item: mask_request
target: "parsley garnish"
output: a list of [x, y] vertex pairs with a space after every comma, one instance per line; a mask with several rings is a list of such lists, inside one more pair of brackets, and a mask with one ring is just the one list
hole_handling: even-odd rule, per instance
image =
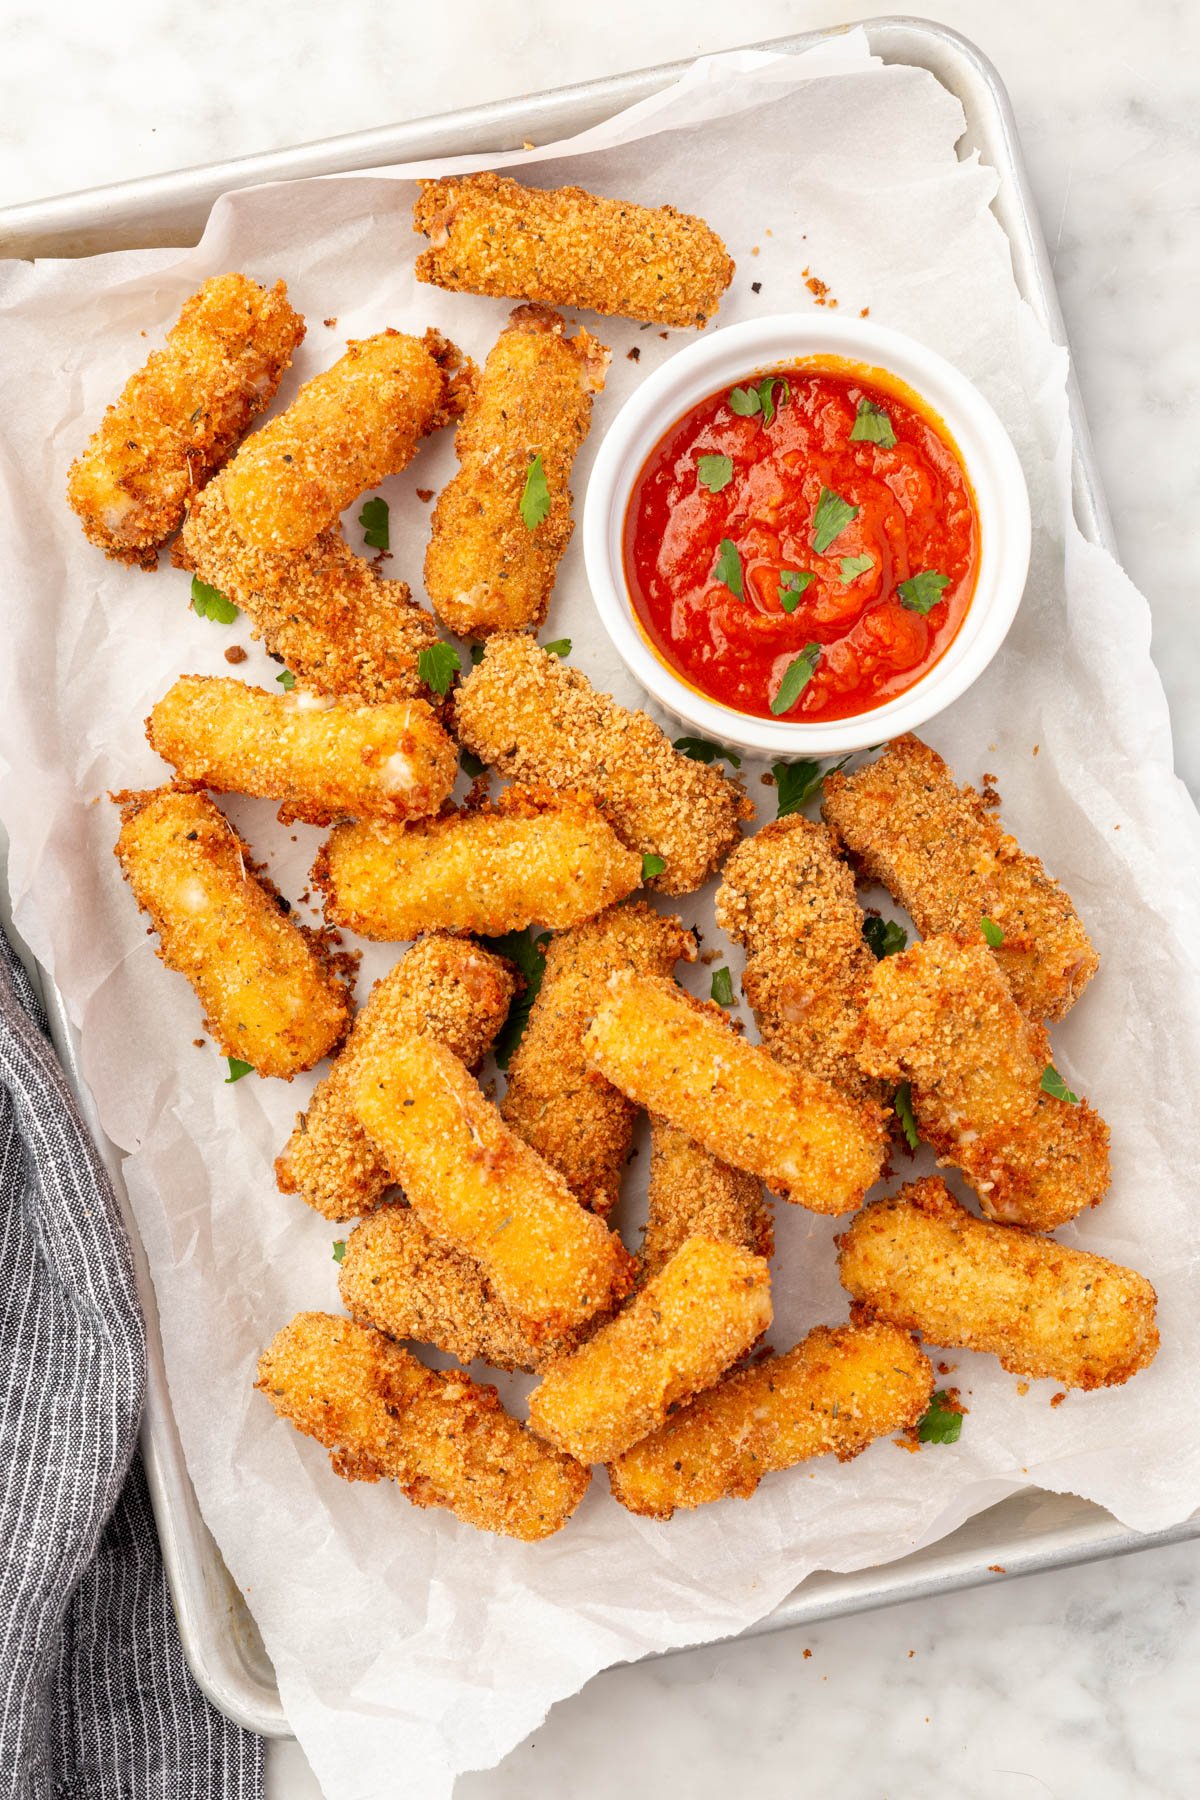
[[533, 1004], [540, 989], [545, 966], [544, 948], [552, 935], [547, 931], [535, 936], [527, 929], [481, 940], [488, 949], [516, 964], [525, 980], [525, 990], [511, 1005], [507, 1019], [494, 1044], [495, 1059], [500, 1069], [507, 1072], [511, 1058], [521, 1039]]
[[419, 679], [440, 696], [444, 696], [448, 690], [454, 675], [461, 670], [460, 658], [452, 646], [440, 640], [418, 652], [417, 669]]
[[788, 665], [775, 695], [770, 702], [770, 709], [773, 715], [779, 716], [790, 710], [796, 703], [801, 693], [811, 680], [822, 654], [821, 645], [811, 641], [798, 656]]
[[874, 557], [869, 553], [864, 553], [854, 557], [842, 558], [840, 562], [840, 578], [843, 584], [848, 584], [858, 576], [870, 570], [874, 565]]
[[473, 779], [484, 773], [486, 766], [483, 761], [465, 747], [460, 749], [459, 758], [460, 766], [467, 775]]
[[[775, 780], [777, 800], [777, 818], [782, 818], [799, 810], [817, 793], [828, 770], [819, 761], [802, 759], [791, 763], [779, 761], [771, 765]], [[848, 754], [833, 765], [833, 770], [840, 770], [851, 759]]]
[[1079, 1104], [1079, 1096], [1071, 1091], [1052, 1063], [1043, 1072], [1040, 1083], [1041, 1090], [1054, 1097], [1071, 1105]]
[[276, 682], [287, 692], [294, 690], [296, 678], [294, 674], [286, 668], [276, 675]]
[[226, 624], [233, 622], [239, 616], [239, 608], [217, 589], [193, 576], [191, 586], [191, 606], [199, 617]]
[[733, 475], [733, 463], [729, 456], [721, 454], [706, 454], [700, 456], [697, 461], [698, 482], [713, 493], [717, 493], [729, 484]]
[[823, 487], [814, 513], [813, 530], [813, 547], [819, 553], [825, 552], [851, 521], [857, 516], [860, 509], [847, 501], [833, 490]]
[[721, 540], [719, 555], [713, 572], [716, 579], [721, 582], [739, 599], [744, 599], [744, 589], [741, 559], [736, 545], [732, 539], [725, 538]]
[[783, 569], [780, 574], [778, 596], [782, 609], [789, 614], [793, 613], [798, 605], [800, 597], [815, 578], [814, 572]]
[[707, 764], [720, 760], [728, 761], [734, 768], [740, 768], [742, 759], [739, 754], [728, 748], [706, 739], [686, 736], [674, 741], [673, 747], [693, 760]]
[[531, 533], [544, 521], [550, 511], [550, 494], [540, 453], [535, 455], [529, 464], [520, 503], [520, 510], [523, 522]]
[[470, 659], [473, 666], [477, 666], [482, 662], [485, 652], [485, 645], [478, 643], [472, 643], [470, 647]]
[[991, 948], [998, 948], [1004, 943], [1004, 931], [987, 916], [981, 916], [981, 927], [984, 938]]
[[949, 578], [935, 571], [924, 571], [900, 583], [897, 590], [902, 606], [924, 616], [939, 602], [943, 591], [949, 584]]
[[226, 1057], [229, 1073], [225, 1080], [226, 1085], [234, 1083], [238, 1081], [248, 1074], [254, 1071], [254, 1065], [233, 1057]]
[[720, 1005], [726, 1007], [732, 1005], [734, 998], [731, 973], [727, 967], [721, 967], [714, 972], [711, 983], [711, 998]]
[[851, 441], [861, 441], [875, 443], [885, 447], [893, 447], [897, 440], [889, 416], [886, 411], [864, 396], [859, 402], [854, 423], [850, 435]]
[[346, 1240], [334, 1240], [332, 1247], [332, 1256], [334, 1261], [340, 1265], [343, 1261], [346, 1249]]
[[570, 655], [572, 648], [572, 640], [568, 638], [562, 638], [541, 646], [545, 652], [560, 658], [564, 658]]
[[761, 414], [766, 425], [772, 422], [776, 409], [774, 391], [777, 386], [783, 389], [780, 407], [790, 399], [790, 387], [785, 377], [767, 376], [755, 386], [736, 387], [729, 392], [729, 404], [733, 412], [739, 416], [755, 416]]
[[907, 930], [894, 921], [873, 916], [863, 919], [863, 936], [877, 960], [881, 960], [904, 949], [907, 942]]
[[945, 1390], [938, 1390], [932, 1397], [928, 1410], [919, 1422], [917, 1431], [918, 1439], [921, 1443], [949, 1444], [959, 1441], [962, 1425], [962, 1414], [949, 1405], [949, 1396]]
[[644, 853], [642, 860], [642, 877], [643, 883], [650, 880], [663, 872], [666, 866], [665, 860], [661, 856], [651, 853]]
[[389, 507], [387, 501], [378, 495], [365, 502], [357, 520], [364, 532], [364, 540], [367, 546], [377, 550], [388, 551], [390, 546]]
[[919, 1136], [911, 1104], [911, 1084], [907, 1081], [900, 1084], [895, 1093], [893, 1103], [894, 1111], [901, 1125], [905, 1139], [910, 1150], [916, 1151], [919, 1145]]

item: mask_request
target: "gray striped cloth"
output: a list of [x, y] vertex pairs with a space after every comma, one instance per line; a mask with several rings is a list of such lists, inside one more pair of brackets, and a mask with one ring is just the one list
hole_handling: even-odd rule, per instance
[[184, 1662], [136, 1443], [145, 1375], [144, 1330], [136, 1293], [130, 1248], [109, 1182], [78, 1113], [46, 1033], [44, 1014], [20, 964], [0, 931], [0, 1795], [21, 1800], [256, 1800], [262, 1791], [262, 1743], [209, 1707]]

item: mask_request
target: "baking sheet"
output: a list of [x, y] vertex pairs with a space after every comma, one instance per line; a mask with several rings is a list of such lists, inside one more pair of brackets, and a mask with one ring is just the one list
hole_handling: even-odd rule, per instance
[[[732, 242], [735, 234], [728, 229], [723, 218], [718, 217], [714, 209], [713, 215], [716, 219], [716, 222], [720, 225], [722, 229], [726, 230], [727, 234], [730, 238]], [[904, 323], [903, 318], [897, 319], [895, 314], [889, 314], [891, 315], [880, 313], [876, 307], [877, 316], [886, 316], [891, 318], [892, 322]], [[347, 325], [347, 321], [343, 318], [342, 325], [345, 329], [354, 329], [359, 328], [352, 325]], [[314, 1297], [310, 1295], [306, 1295], [305, 1300], [298, 1303], [309, 1303], [313, 1301]], [[563, 621], [556, 617], [555, 622], [555, 628], [556, 632]], [[736, 250], [740, 251], [744, 248], [741, 244], [735, 243], [734, 246]], [[130, 709], [131, 716], [136, 717], [136, 707], [131, 707]], [[1094, 1092], [1096, 1088], [1096, 1084], [1094, 1080], [1089, 1084]], [[1054, 459], [1054, 454], [1057, 454], [1057, 448], [1055, 448], [1050, 458], [1052, 462]], [[764, 256], [763, 265], [765, 267], [769, 258], [765, 257]], [[626, 188], [630, 188], [631, 184], [628, 180], [625, 183]], [[1059, 856], [1059, 866], [1062, 867], [1062, 860]], [[1003, 764], [1000, 764], [1001, 768], [1007, 774]], [[171, 579], [167, 577], [160, 577], [160, 581], [164, 579]], [[826, 274], [827, 270], [823, 268], [821, 272]], [[443, 319], [444, 315], [439, 314], [439, 319]], [[1095, 1242], [1096, 1240], [1094, 1238], [1087, 1240], [1090, 1241]], [[977, 764], [974, 770], [971, 772], [977, 772]], [[174, 579], [178, 581], [181, 578], [175, 577]], [[941, 742], [944, 740], [938, 739], [934, 740]], [[1103, 586], [1103, 581], [1101, 581], [1099, 585]], [[838, 285], [834, 282], [835, 288]], [[737, 316], [735, 313], [730, 316]], [[1055, 440], [1055, 445], [1057, 445], [1057, 440]], [[1070, 879], [1069, 873], [1067, 878]], [[425, 479], [424, 475], [421, 479]], [[1106, 944], [1104, 948], [1108, 948]], [[247, 1084], [241, 1084], [244, 1086]], [[1106, 1207], [1106, 1213], [1108, 1210]], [[1098, 1247], [1103, 1247], [1102, 1245]]]

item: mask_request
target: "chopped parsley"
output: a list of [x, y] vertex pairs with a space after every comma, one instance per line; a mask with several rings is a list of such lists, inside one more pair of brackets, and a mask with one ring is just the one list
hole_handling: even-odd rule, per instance
[[483, 774], [486, 767], [483, 761], [471, 751], [465, 747], [460, 749], [459, 758], [460, 765], [464, 772], [473, 779]]
[[813, 642], [806, 644], [803, 650], [787, 667], [775, 696], [771, 699], [770, 708], [772, 714], [778, 716], [787, 712], [795, 705], [804, 689], [812, 679], [822, 653], [820, 644]]
[[541, 646], [546, 653], [560, 658], [564, 658], [570, 655], [572, 648], [572, 640], [568, 638], [562, 638]]
[[1004, 931], [987, 916], [981, 916], [981, 927], [984, 938], [991, 948], [998, 948], [1004, 943]]
[[390, 549], [389, 507], [387, 501], [378, 495], [365, 501], [357, 521], [363, 529], [365, 542], [368, 547], [385, 552]]
[[[825, 768], [818, 760], [801, 759], [790, 763], [780, 761], [772, 764], [772, 773], [775, 779], [777, 803], [777, 818], [782, 818], [799, 810], [818, 792], [826, 774], [833, 771]], [[840, 770], [850, 759], [848, 754], [833, 765], [833, 770]]]
[[880, 961], [903, 950], [907, 943], [907, 930], [895, 921], [885, 920], [877, 916], [871, 916], [864, 919], [863, 936], [876, 959]]
[[289, 670], [285, 668], [276, 677], [276, 681], [286, 692], [290, 692], [294, 689], [296, 680], [295, 675]]
[[485, 645], [478, 643], [472, 643], [469, 652], [472, 665], [477, 666], [482, 662], [485, 652]]
[[923, 571], [898, 585], [897, 590], [902, 606], [924, 616], [940, 601], [943, 591], [949, 584], [949, 577], [935, 571]]
[[340, 1265], [343, 1261], [346, 1249], [346, 1240], [334, 1240], [332, 1247], [332, 1257], [335, 1262]]
[[544, 521], [550, 510], [550, 494], [540, 452], [533, 457], [528, 467], [524, 486], [519, 505], [522, 519], [527, 529], [532, 533]]
[[885, 410], [864, 396], [859, 402], [854, 423], [850, 435], [851, 441], [876, 443], [884, 447], [893, 447], [897, 440], [889, 415]]
[[713, 973], [711, 984], [711, 999], [724, 1007], [733, 1005], [734, 996], [731, 973], [727, 967], [721, 967]]
[[720, 543], [719, 554], [713, 573], [715, 578], [722, 583], [739, 599], [744, 599], [744, 588], [741, 558], [736, 545], [732, 539], [723, 538]]
[[840, 559], [840, 578], [843, 584], [849, 584], [858, 576], [870, 570], [874, 565], [874, 556], [869, 553], [864, 553], [857, 556]]
[[770, 425], [776, 412], [775, 388], [781, 388], [783, 393], [777, 405], [781, 406], [790, 399], [790, 388], [786, 378], [778, 376], [767, 376], [755, 386], [736, 387], [729, 392], [729, 404], [732, 411], [739, 416], [749, 417], [761, 415], [765, 424]]
[[226, 1057], [229, 1073], [225, 1080], [226, 1085], [237, 1082], [245, 1076], [254, 1071], [254, 1065], [233, 1057]]
[[231, 623], [239, 616], [239, 608], [230, 601], [217, 589], [201, 581], [198, 576], [193, 576], [191, 584], [191, 607], [199, 617], [226, 624]]
[[417, 662], [418, 678], [441, 697], [447, 693], [454, 675], [461, 670], [460, 658], [452, 646], [441, 640], [419, 651]]
[[807, 571], [783, 569], [780, 574], [778, 596], [782, 609], [789, 614], [794, 613], [799, 603], [800, 597], [815, 578], [815, 573]]
[[721, 492], [733, 478], [733, 463], [729, 456], [721, 454], [706, 454], [700, 456], [697, 461], [698, 482], [713, 493]]
[[703, 738], [684, 736], [674, 741], [673, 747], [693, 760], [707, 764], [720, 760], [728, 761], [734, 768], [740, 768], [742, 759], [739, 754], [724, 746]]
[[488, 949], [514, 963], [524, 978], [525, 989], [512, 1003], [504, 1026], [498, 1035], [494, 1047], [495, 1060], [500, 1069], [507, 1072], [511, 1058], [521, 1040], [531, 1009], [540, 989], [545, 967], [544, 950], [552, 934], [546, 930], [535, 937], [529, 929], [481, 939]]
[[962, 1425], [962, 1414], [949, 1404], [949, 1396], [945, 1390], [939, 1390], [933, 1394], [929, 1407], [918, 1424], [917, 1435], [920, 1443], [950, 1444], [959, 1441]]
[[1041, 1076], [1040, 1087], [1042, 1091], [1070, 1105], [1077, 1105], [1080, 1099], [1068, 1086], [1054, 1066], [1049, 1064]]
[[664, 871], [666, 866], [665, 860], [661, 856], [651, 853], [644, 853], [642, 860], [642, 878], [643, 882], [649, 881]]
[[848, 525], [858, 514], [860, 509], [846, 500], [831, 489], [823, 487], [815, 510], [813, 524], [813, 547], [819, 553], [824, 553]]
[[912, 1108], [911, 1095], [911, 1084], [906, 1080], [900, 1084], [895, 1093], [893, 1103], [894, 1111], [901, 1125], [904, 1137], [910, 1150], [916, 1151], [919, 1145], [919, 1136]]

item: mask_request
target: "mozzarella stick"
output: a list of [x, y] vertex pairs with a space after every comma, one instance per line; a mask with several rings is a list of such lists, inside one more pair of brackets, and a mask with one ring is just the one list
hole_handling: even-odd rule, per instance
[[764, 1049], [744, 1042], [719, 1007], [696, 1000], [662, 977], [616, 974], [584, 1040], [591, 1065], [636, 1103], [663, 1117], [722, 1160], [761, 1179], [780, 1197], [822, 1214], [853, 1210], [882, 1171], [886, 1144], [880, 1108], [850, 1100], [818, 1078], [782, 1068]]
[[559, 1340], [535, 1341], [498, 1297], [479, 1265], [462, 1251], [434, 1236], [409, 1205], [383, 1204], [357, 1226], [347, 1239], [339, 1277], [340, 1296], [352, 1318], [392, 1336], [434, 1346], [466, 1364], [478, 1359], [504, 1370], [534, 1370], [563, 1348]]
[[561, 1528], [578, 1505], [589, 1482], [589, 1472], [541, 1442], [504, 1411], [494, 1387], [475, 1383], [462, 1372], [435, 1372], [373, 1330], [332, 1315], [310, 1312], [299, 1314], [281, 1330], [259, 1360], [256, 1387], [266, 1394], [278, 1415], [328, 1449], [333, 1470], [346, 1480], [393, 1480], [414, 1505], [444, 1508], [478, 1529], [527, 1541], [539, 1541]]
[[863, 1209], [840, 1238], [839, 1272], [858, 1313], [917, 1331], [933, 1345], [994, 1353], [1004, 1369], [1027, 1378], [1050, 1378], [1069, 1388], [1091, 1389], [1122, 1384], [1152, 1361], [1160, 1344], [1155, 1322], [1156, 1291], [1144, 1277], [1094, 1254], [1068, 1248], [1050, 1239], [977, 1219], [954, 1200], [940, 1179], [926, 1177]]
[[739, 783], [675, 750], [662, 730], [645, 713], [628, 711], [594, 688], [582, 673], [541, 649], [526, 633], [512, 633], [490, 639], [481, 662], [456, 692], [455, 711], [459, 739], [474, 753], [512, 779], [583, 789], [591, 794], [622, 842], [641, 855], [662, 860], [663, 868], [647, 876], [647, 886], [672, 896], [696, 890], [716, 871], [740, 836], [740, 821], [753, 815], [753, 806]]
[[856, 1057], [856, 1043], [874, 959], [863, 937], [863, 915], [856, 901], [854, 879], [828, 829], [796, 814], [772, 823], [740, 845], [726, 864], [716, 898], [716, 923], [747, 950], [742, 987], [757, 1020], [763, 1043], [782, 1064], [814, 1074], [853, 1098], [881, 1101], [883, 1085], [862, 1073]]
[[179, 527], [189, 503], [226, 459], [254, 417], [268, 405], [306, 332], [303, 319], [289, 305], [284, 281], [267, 290], [240, 273], [212, 278], [186, 301], [165, 342], [128, 381], [68, 474], [68, 498], [89, 540], [114, 560], [153, 569], [159, 550]]
[[428, 687], [420, 671], [419, 654], [440, 641], [433, 616], [415, 603], [405, 582], [383, 578], [372, 563], [352, 552], [336, 525], [318, 534], [304, 549], [290, 553], [250, 546], [232, 523], [221, 477], [196, 498], [172, 553], [174, 562], [217, 590], [245, 614], [253, 635], [306, 686], [317, 692], [370, 704], [420, 697], [440, 708], [440, 697]]
[[877, 1076], [910, 1083], [912, 1109], [921, 1135], [934, 1149], [941, 1164], [957, 1167], [975, 1190], [988, 1218], [1049, 1231], [1101, 1200], [1109, 1185], [1108, 1127], [1086, 1102], [1071, 1104], [1041, 1087], [1052, 1056], [1046, 1031], [1024, 1016], [984, 942], [936, 935], [878, 963], [873, 973], [861, 1053], [864, 1067]]
[[601, 1327], [579, 1349], [552, 1364], [529, 1399], [529, 1425], [539, 1435], [585, 1464], [612, 1460], [661, 1424], [672, 1406], [713, 1383], [760, 1338], [772, 1321], [768, 1263], [738, 1247], [693, 1235], [617, 1317]]
[[115, 795], [124, 821], [114, 850], [139, 906], [148, 913], [159, 938], [159, 958], [190, 981], [205, 1011], [204, 1024], [224, 1054], [250, 1064], [260, 1075], [287, 1078], [312, 1067], [334, 1048], [350, 1026], [351, 1004], [346, 983], [336, 971], [322, 937], [297, 924], [274, 886], [257, 872], [245, 842], [207, 796], [165, 789]]
[[593, 395], [603, 387], [610, 352], [584, 330], [567, 339], [562, 317], [539, 306], [519, 307], [489, 355], [457, 432], [455, 446], [461, 468], [437, 500], [424, 567], [425, 587], [436, 612], [450, 631], [467, 638], [543, 624], [559, 564], [572, 535], [570, 475], [575, 456], [590, 427]]
[[727, 1165], [661, 1117], [651, 1117], [651, 1155], [647, 1221], [638, 1261], [642, 1281], [658, 1273], [689, 1236], [698, 1235], [735, 1245], [769, 1260], [774, 1248], [773, 1219], [757, 1178]]
[[619, 1457], [608, 1469], [613, 1496], [631, 1512], [665, 1521], [677, 1508], [690, 1509], [727, 1497], [750, 1498], [764, 1476], [829, 1453], [846, 1462], [882, 1436], [914, 1427], [927, 1409], [935, 1382], [931, 1365], [911, 1336], [893, 1325], [878, 1323], [859, 1326], [817, 1327], [789, 1353], [767, 1357], [731, 1375], [684, 1406], [659, 1429]]
[[506, 1126], [459, 1060], [432, 1039], [409, 1035], [395, 1038], [356, 1079], [351, 1090], [355, 1112], [429, 1231], [474, 1259], [498, 1295], [534, 1341], [572, 1330], [629, 1290], [633, 1264], [617, 1237], [576, 1202], [562, 1178]]
[[368, 823], [336, 826], [317, 858], [312, 880], [325, 894], [329, 920], [372, 940], [404, 941], [426, 930], [451, 930], [495, 937], [537, 922], [557, 929], [576, 924], [626, 896], [638, 885], [641, 871], [638, 856], [624, 849], [588, 796], [539, 788], [508, 789], [494, 805], [484, 803], [405, 827]]
[[365, 340], [351, 342], [338, 362], [304, 384], [289, 407], [248, 439], [225, 473], [224, 492], [235, 527], [248, 542], [268, 550], [298, 550], [331, 525], [359, 494], [408, 465], [423, 438], [460, 412], [463, 377], [453, 375], [461, 352], [433, 329], [420, 338], [389, 329]]
[[583, 1046], [584, 1033], [604, 996], [609, 976], [618, 969], [667, 975], [679, 959], [695, 960], [694, 940], [677, 918], [663, 916], [642, 902], [614, 908], [553, 938], [547, 948], [541, 987], [511, 1064], [501, 1112], [507, 1123], [563, 1176], [581, 1204], [607, 1219], [619, 1195], [621, 1174], [631, 1147], [635, 1109], [623, 1094], [589, 1069]]
[[666, 206], [650, 209], [630, 202], [597, 196], [575, 186], [549, 190], [527, 187], [493, 172], [423, 181], [414, 212], [414, 229], [430, 239], [430, 248], [417, 257], [417, 279], [447, 289], [593, 310], [681, 328], [704, 325], [717, 310], [735, 269], [721, 239], [703, 220]]
[[386, 1162], [362, 1128], [350, 1104], [353, 1085], [398, 1034], [423, 1033], [443, 1044], [471, 1069], [481, 1063], [504, 1022], [517, 985], [512, 965], [468, 940], [434, 933], [415, 943], [373, 988], [330, 1072], [314, 1089], [307, 1111], [298, 1115], [295, 1128], [274, 1166], [280, 1190], [297, 1194], [329, 1220], [340, 1221], [366, 1213], [382, 1199], [391, 1180]]
[[864, 876], [882, 883], [909, 913], [923, 937], [951, 933], [982, 942], [985, 918], [1003, 937], [991, 951], [1022, 1009], [1034, 1020], [1061, 1018], [1080, 996], [1100, 962], [1068, 895], [1035, 857], [1025, 853], [970, 786], [960, 788], [940, 756], [912, 734], [893, 740], [878, 760], [849, 775], [832, 774], [825, 779], [823, 815], [853, 855]]

